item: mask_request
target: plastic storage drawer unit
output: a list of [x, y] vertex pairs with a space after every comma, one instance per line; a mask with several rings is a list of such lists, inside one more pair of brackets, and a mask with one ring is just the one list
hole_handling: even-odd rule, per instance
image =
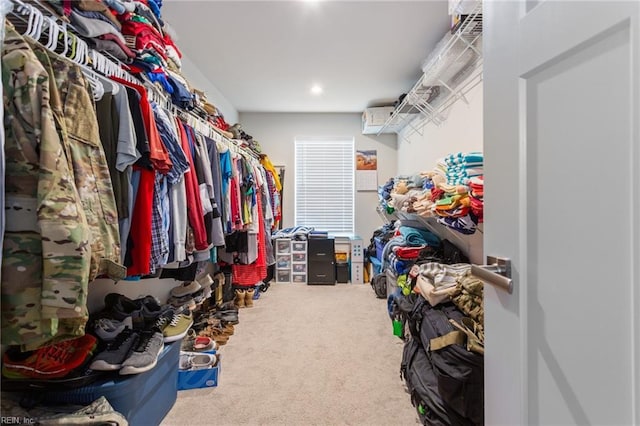
[[47, 391], [44, 396], [45, 402], [58, 403], [67, 403], [85, 405], [89, 404], [101, 396], [105, 396], [114, 409], [124, 415], [131, 426], [137, 426], [158, 425], [174, 405], [177, 397], [178, 371], [180, 348], [180, 341], [166, 345], [158, 360], [157, 364], [153, 369], [137, 375], [127, 376], [117, 376], [97, 381], [87, 386], [61, 392]]

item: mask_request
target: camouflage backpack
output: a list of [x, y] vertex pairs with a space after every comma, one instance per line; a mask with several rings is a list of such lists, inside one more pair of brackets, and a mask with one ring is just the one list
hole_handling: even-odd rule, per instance
[[483, 354], [484, 352], [484, 319], [483, 296], [483, 282], [469, 273], [464, 276], [459, 278], [455, 290], [451, 295], [451, 300], [467, 317], [458, 322], [451, 321], [454, 326], [460, 331], [467, 335], [467, 346], [469, 350]]

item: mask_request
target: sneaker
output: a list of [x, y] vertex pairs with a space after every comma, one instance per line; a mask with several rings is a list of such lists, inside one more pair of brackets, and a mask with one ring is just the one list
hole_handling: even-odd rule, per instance
[[119, 373], [122, 375], [138, 374], [152, 369], [157, 364], [157, 360], [164, 347], [162, 333], [150, 331], [142, 331], [136, 346], [127, 359], [123, 363]]
[[110, 293], [105, 296], [105, 308], [101, 316], [108, 317], [119, 321], [123, 321], [128, 317], [132, 318], [134, 328], [142, 328], [143, 319], [140, 305], [131, 299], [121, 294], [115, 293]]
[[203, 336], [196, 336], [193, 346], [193, 350], [197, 352], [207, 352], [214, 351], [218, 350], [218, 346], [215, 341], [209, 337]]
[[122, 366], [122, 364], [128, 356], [133, 348], [136, 344], [139, 338], [139, 333], [129, 328], [127, 328], [119, 334], [115, 340], [108, 344], [106, 349], [96, 355], [90, 366], [91, 370], [102, 371], [112, 371], [119, 370]]
[[231, 311], [218, 311], [213, 314], [213, 317], [219, 319], [224, 322], [234, 325], [240, 324], [239, 323], [239, 317], [237, 312]]
[[191, 310], [196, 310], [197, 304], [193, 296], [191, 295], [185, 295], [187, 296], [178, 297], [170, 296], [167, 302], [169, 304], [175, 308], [183, 308]]
[[182, 339], [186, 335], [190, 328], [193, 324], [193, 318], [190, 311], [187, 313], [178, 313], [174, 314], [171, 320], [168, 324], [163, 330], [164, 343], [165, 341], [167, 343], [176, 341]]
[[126, 317], [123, 321], [119, 321], [114, 319], [106, 318], [101, 318], [95, 321], [94, 327], [94, 331], [97, 336], [104, 341], [110, 341], [114, 339], [123, 331], [127, 328], [133, 329], [133, 322], [131, 317]]
[[140, 298], [133, 301], [140, 306], [141, 310], [141, 314], [144, 321], [144, 327], [146, 330], [150, 330], [162, 314], [166, 313], [166, 311], [171, 309], [170, 307], [161, 305], [155, 297], [151, 296], [145, 296], [144, 298]]
[[179, 367], [182, 370], [188, 370], [205, 369], [213, 367], [217, 364], [217, 356], [214, 354], [199, 353], [187, 352], [182, 352], [180, 356], [180, 360]]
[[213, 339], [209, 337], [205, 336], [198, 336], [194, 330], [190, 329], [187, 335], [183, 340], [181, 344], [181, 351], [188, 352], [206, 352], [217, 351], [219, 347]]
[[89, 405], [82, 408], [72, 413], [63, 413], [37, 418], [37, 424], [42, 426], [67, 425], [95, 425], [122, 426], [128, 424], [127, 419], [120, 413], [114, 410], [105, 397], [101, 396]]
[[190, 282], [184, 282], [182, 285], [172, 288], [170, 292], [171, 296], [178, 298], [190, 295], [196, 292], [202, 288], [202, 287], [198, 281], [195, 280]]
[[2, 374], [7, 378], [16, 379], [52, 379], [64, 377], [76, 368], [82, 365], [95, 348], [97, 341], [95, 337], [89, 334], [85, 334], [79, 338], [63, 341], [28, 352], [21, 352], [17, 349], [11, 348], [6, 351], [3, 356]]
[[157, 317], [155, 324], [153, 328], [157, 331], [163, 332], [164, 330], [169, 324], [172, 320], [177, 311], [172, 308], [166, 310]]

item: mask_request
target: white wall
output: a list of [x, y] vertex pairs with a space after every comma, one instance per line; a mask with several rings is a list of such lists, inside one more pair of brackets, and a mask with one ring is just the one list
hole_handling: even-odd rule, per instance
[[[355, 137], [355, 149], [376, 149], [378, 164], [378, 183], [380, 184], [396, 174], [397, 155], [396, 135], [386, 135], [374, 136], [361, 134], [361, 114], [357, 113], [246, 113], [240, 112], [240, 119], [243, 129], [260, 143], [264, 152], [268, 155], [274, 165], [285, 165], [285, 172], [283, 214], [283, 227], [294, 227], [294, 141], [296, 136], [338, 136]], [[357, 192], [355, 198], [355, 232], [366, 241], [371, 237], [373, 230], [383, 223], [375, 210], [378, 200], [376, 191]]]
[[184, 76], [193, 87], [197, 89], [205, 92], [208, 101], [214, 105], [222, 112], [226, 121], [231, 125], [238, 122], [238, 112], [228, 99], [217, 88], [201, 71], [194, 63], [185, 56], [181, 57], [182, 67], [182, 71]]
[[[398, 137], [398, 174], [412, 174], [422, 171], [428, 171], [434, 168], [437, 160], [451, 153], [460, 151], [465, 152], [483, 150], [483, 89], [481, 83], [465, 96], [469, 103], [459, 100], [445, 113], [446, 120], [439, 126], [429, 123], [422, 130], [422, 135], [414, 133], [406, 140], [402, 135], [408, 131], [406, 127]], [[442, 226], [438, 226], [435, 230], [442, 238], [446, 238], [453, 243], [467, 255], [472, 263], [483, 264], [483, 233], [479, 231], [468, 237], [455, 231], [449, 230]]]
[[[422, 135], [415, 133], [410, 137], [409, 141], [405, 140], [402, 133], [398, 137], [398, 174], [411, 174], [417, 172], [431, 170], [435, 165], [438, 159], [454, 152], [482, 151], [483, 145], [483, 95], [482, 84], [479, 84], [466, 95], [468, 104], [459, 99], [448, 111], [446, 115], [447, 119], [439, 127], [429, 122], [422, 130]], [[408, 127], [403, 130], [403, 134], [407, 132]]]

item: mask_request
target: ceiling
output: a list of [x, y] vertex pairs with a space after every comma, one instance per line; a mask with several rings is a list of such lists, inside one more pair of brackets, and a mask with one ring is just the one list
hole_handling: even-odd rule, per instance
[[[391, 1], [242, 1], [165, 1], [162, 10], [163, 17], [175, 31], [178, 45], [182, 52], [232, 104], [240, 112], [361, 112], [365, 107], [387, 104], [411, 88], [421, 73], [421, 63], [448, 29], [447, 0]], [[324, 93], [314, 96], [310, 91], [312, 84], [321, 84]]]

